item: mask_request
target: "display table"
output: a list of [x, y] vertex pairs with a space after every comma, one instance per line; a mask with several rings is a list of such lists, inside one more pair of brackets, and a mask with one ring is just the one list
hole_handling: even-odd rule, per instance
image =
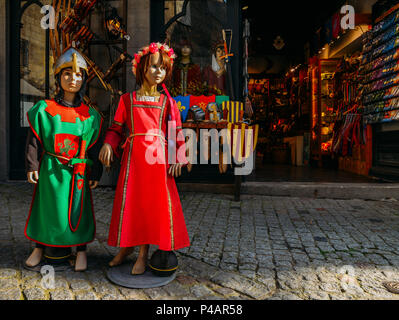
[[[224, 173], [222, 173], [217, 169], [218, 165], [207, 164], [197, 165], [193, 165], [193, 169], [192, 172], [188, 173], [177, 179], [177, 182], [196, 182], [207, 183], [210, 181], [222, 184], [234, 184], [234, 190], [235, 200], [239, 202], [240, 196], [240, 192], [242, 177], [234, 174], [235, 168], [240, 167], [242, 165], [237, 165], [233, 159], [231, 160], [232, 165], [228, 165], [228, 170]], [[190, 129], [195, 130], [198, 142], [200, 138], [200, 129], [204, 129], [208, 130], [215, 129], [219, 131], [225, 129], [241, 129], [244, 125], [247, 130], [250, 125], [239, 122], [237, 123], [230, 123], [226, 121], [213, 122], [209, 121], [202, 121], [196, 122], [190, 121], [192, 122], [186, 122], [182, 124], [183, 129]], [[230, 142], [231, 153], [233, 156], [234, 146], [237, 150], [240, 146], [240, 143], [235, 144]], [[257, 126], [254, 134], [253, 135], [254, 138], [253, 149], [256, 149], [256, 142], [258, 133]], [[244, 141], [240, 140], [242, 149], [245, 155], [246, 150], [244, 147]], [[251, 153], [254, 153], [252, 149]]]

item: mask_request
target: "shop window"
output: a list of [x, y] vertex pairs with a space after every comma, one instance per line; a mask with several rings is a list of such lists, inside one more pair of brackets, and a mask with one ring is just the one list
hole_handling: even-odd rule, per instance
[[[173, 22], [166, 31], [166, 40], [169, 45], [174, 48], [178, 56], [175, 64], [173, 76], [169, 85], [172, 96], [203, 95], [226, 95], [228, 91], [227, 88], [227, 71], [226, 64], [223, 58], [224, 53], [223, 31], [227, 23], [227, 4], [222, 0], [213, 0], [203, 1], [196, 0], [188, 2], [185, 15]], [[178, 14], [183, 10], [184, 1], [180, 0], [170, 1], [164, 1], [164, 18], [165, 24]], [[226, 39], [227, 47], [231, 48], [231, 33], [226, 30]]]
[[[46, 98], [46, 86], [49, 86], [50, 95], [54, 92], [55, 86], [53, 77], [50, 75], [50, 83], [46, 84], [46, 59], [48, 58], [50, 62], [49, 68], [49, 72], [52, 73], [52, 57], [46, 57], [46, 31], [41, 26], [41, 20], [44, 16], [40, 11], [41, 7], [37, 3], [33, 3], [25, 9], [21, 18], [21, 22], [20, 57], [20, 127], [29, 127], [26, 117], [26, 112], [35, 104], [40, 100]], [[50, 0], [40, 1], [40, 5], [52, 4]], [[21, 1], [21, 9], [27, 2]]]
[[181, 12], [182, 12], [183, 8], [184, 0], [165, 0], [165, 10], [164, 19], [166, 22], [168, 21]]
[[[21, 68], [27, 68], [29, 63], [29, 41], [26, 39], [21, 39], [20, 48], [20, 64]], [[29, 72], [29, 70], [26, 71]]]

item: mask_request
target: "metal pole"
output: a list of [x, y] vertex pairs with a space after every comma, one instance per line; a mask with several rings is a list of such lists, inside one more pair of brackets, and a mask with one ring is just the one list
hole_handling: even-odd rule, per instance
[[46, 44], [45, 63], [45, 93], [46, 99], [49, 99], [50, 93], [50, 77], [49, 73], [50, 68], [49, 64], [50, 46], [50, 42], [49, 29], [46, 29]]
[[244, 66], [243, 66], [244, 86], [243, 91], [244, 101], [244, 103], [249, 95], [248, 88], [249, 79], [248, 68], [248, 57], [249, 59], [248, 52], [248, 46], [250, 35], [250, 24], [247, 18], [244, 22], [243, 36], [244, 44], [244, 49], [243, 60]]

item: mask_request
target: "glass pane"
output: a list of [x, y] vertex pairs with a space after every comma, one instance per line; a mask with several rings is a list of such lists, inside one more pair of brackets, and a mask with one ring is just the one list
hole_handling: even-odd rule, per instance
[[[226, 66], [224, 59], [222, 58], [224, 51], [222, 31], [227, 23], [227, 4], [222, 0], [191, 0], [187, 7], [186, 16], [179, 18], [176, 22], [171, 25], [167, 31], [167, 40], [177, 53], [178, 57], [175, 64], [173, 78], [169, 86], [172, 96], [201, 95], [225, 95], [227, 91]], [[176, 14], [182, 11], [184, 1], [177, 0], [175, 1], [165, 1], [165, 24]], [[230, 34], [228, 31], [227, 36], [227, 46], [230, 47]]]
[[[41, 8], [37, 4], [32, 4], [25, 10], [21, 20], [22, 25], [20, 43], [20, 89], [21, 127], [28, 127], [26, 116], [26, 112], [36, 103], [40, 100], [45, 98], [46, 58], [46, 32], [41, 26], [41, 20], [44, 15], [40, 12]], [[52, 1], [42, 1], [43, 4], [48, 4]], [[22, 2], [21, 6], [26, 3]], [[54, 87], [54, 79], [53, 84]]]

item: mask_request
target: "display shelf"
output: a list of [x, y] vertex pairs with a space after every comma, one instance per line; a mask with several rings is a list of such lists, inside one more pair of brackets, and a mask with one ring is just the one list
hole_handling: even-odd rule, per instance
[[372, 60], [366, 63], [361, 64], [359, 68], [359, 72], [365, 75], [372, 72], [376, 70], [384, 67], [384, 65], [392, 62], [396, 60], [399, 60], [399, 49], [385, 56], [382, 56], [377, 59]]
[[395, 60], [365, 75], [364, 76], [364, 80], [365, 78], [364, 84], [366, 84], [379, 80], [386, 78], [398, 72], [399, 70], [399, 60]]
[[398, 120], [399, 116], [399, 23], [399, 12], [397, 8], [391, 14], [387, 16], [374, 26], [374, 28], [364, 36], [362, 63], [359, 70], [364, 76], [362, 95], [362, 100], [364, 107], [364, 121], [368, 124]]
[[393, 86], [389, 88], [374, 92], [364, 95], [363, 100], [363, 102], [364, 106], [367, 106], [382, 102], [383, 101], [390, 100], [390, 99], [399, 97], [399, 85], [397, 86]]

